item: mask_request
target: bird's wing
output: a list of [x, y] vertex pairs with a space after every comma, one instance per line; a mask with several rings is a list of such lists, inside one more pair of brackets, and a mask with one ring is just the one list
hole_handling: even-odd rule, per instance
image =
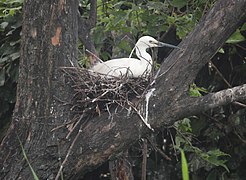
[[130, 58], [120, 58], [118, 59], [114, 59], [101, 63], [99, 63], [97, 64], [90, 69], [94, 72], [95, 72], [109, 76], [114, 76], [118, 77], [127, 75], [128, 76], [135, 77], [135, 71], [137, 67], [139, 68], [140, 59]]

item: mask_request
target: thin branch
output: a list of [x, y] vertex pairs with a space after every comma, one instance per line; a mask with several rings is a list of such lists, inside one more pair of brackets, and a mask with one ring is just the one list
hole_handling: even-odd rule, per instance
[[232, 103], [239, 106], [240, 106], [244, 108], [246, 108], [246, 104], [244, 104], [240, 102], [236, 102], [238, 101]]
[[143, 156], [142, 165], [142, 171], [141, 180], [146, 180], [146, 178], [147, 172], [146, 174], [147, 170], [146, 171], [147, 167], [147, 152], [148, 154], [147, 150], [148, 152], [147, 145], [147, 141], [145, 138], [143, 141], [143, 147], [142, 152], [143, 150], [142, 158]]
[[171, 158], [168, 156], [158, 147], [157, 146], [150, 138], [147, 138], [147, 140], [148, 140], [155, 151], [159, 152], [160, 155], [164, 157], [163, 158], [169, 161], [171, 161]]
[[82, 129], [83, 124], [82, 124], [79, 130], [78, 131], [78, 132], [73, 140], [73, 141], [70, 146], [66, 155], [61, 165], [60, 166], [59, 170], [56, 176], [55, 180], [58, 180], [62, 173], [62, 171], [64, 167], [65, 164], [68, 160], [69, 155], [70, 155], [75, 143], [77, 140], [79, 136], [82, 131], [81, 129]]
[[213, 63], [212, 61], [208, 62], [211, 64], [212, 68], [216, 69], [215, 70], [226, 84], [227, 86], [231, 88], [232, 87], [231, 84], [227, 81], [223, 75], [219, 70]]

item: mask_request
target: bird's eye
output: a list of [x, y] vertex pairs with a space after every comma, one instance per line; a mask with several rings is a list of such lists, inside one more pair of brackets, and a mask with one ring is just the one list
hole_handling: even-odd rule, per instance
[[152, 44], [154, 42], [152, 40], [148, 40], [150, 41], [148, 42]]

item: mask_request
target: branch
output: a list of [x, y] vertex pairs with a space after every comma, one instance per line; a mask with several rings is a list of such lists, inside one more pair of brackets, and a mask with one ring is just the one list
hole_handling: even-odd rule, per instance
[[[95, 27], [96, 23], [97, 15], [97, 1], [95, 0], [90, 0], [90, 6], [89, 19], [86, 19], [88, 20], [82, 18], [79, 12], [78, 13], [78, 36], [80, 40], [84, 45], [86, 49], [87, 49], [94, 54], [97, 55], [97, 53], [93, 42], [90, 33], [91, 29]], [[89, 57], [92, 65], [93, 64], [98, 60], [95, 57], [90, 54], [88, 54]]]
[[228, 0], [220, 0], [215, 5], [188, 36], [185, 40], [181, 42], [179, 46], [184, 49], [182, 51], [174, 50], [161, 66], [160, 74], [156, 81], [156, 87], [155, 95], [150, 100], [150, 107], [154, 106], [150, 112], [150, 116], [149, 119], [153, 122], [157, 121], [162, 124], [166, 120], [162, 113], [167, 114], [167, 109], [178, 101], [187, 96], [187, 92], [190, 84], [192, 84], [199, 71], [214, 55], [235, 30], [243, 23], [246, 18], [246, 1]]
[[169, 120], [168, 124], [174, 123], [175, 119], [180, 119], [188, 116], [195, 115], [208, 110], [214, 108], [231, 103], [237, 101], [241, 101], [246, 99], [246, 84], [243, 85], [234, 87], [235, 88], [226, 89], [215, 93], [211, 93], [207, 95], [200, 97], [189, 97], [180, 101], [179, 101], [172, 106], [168, 108], [169, 116], [170, 122]]

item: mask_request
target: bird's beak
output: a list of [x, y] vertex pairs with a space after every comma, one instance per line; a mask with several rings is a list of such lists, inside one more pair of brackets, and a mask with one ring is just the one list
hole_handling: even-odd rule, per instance
[[182, 49], [180, 47], [173, 45], [161, 42], [158, 42], [158, 47], [169, 47], [169, 48]]

